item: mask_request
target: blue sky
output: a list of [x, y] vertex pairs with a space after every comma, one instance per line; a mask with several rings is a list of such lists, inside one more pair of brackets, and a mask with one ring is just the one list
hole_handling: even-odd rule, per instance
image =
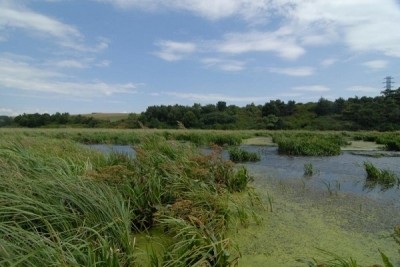
[[142, 112], [150, 105], [173, 104], [191, 105], [195, 103], [206, 104], [222, 101], [240, 106], [251, 103], [262, 104], [274, 99], [301, 102], [317, 101], [321, 96], [333, 100], [339, 97], [374, 96], [381, 94], [384, 76], [393, 76], [396, 89], [400, 81], [400, 2], [394, 0], [144, 0], [0, 0], [0, 115], [13, 115], [38, 112], [43, 113], [68, 112], [72, 114], [98, 112]]

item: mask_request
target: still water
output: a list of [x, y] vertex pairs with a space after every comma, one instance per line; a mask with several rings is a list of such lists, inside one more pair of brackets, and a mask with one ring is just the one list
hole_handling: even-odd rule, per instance
[[[366, 178], [366, 174], [363, 163], [367, 161], [382, 169], [390, 170], [400, 177], [400, 157], [389, 156], [379, 157], [373, 157], [353, 151], [343, 151], [339, 156], [321, 157], [287, 156], [278, 154], [277, 147], [244, 145], [240, 147], [247, 151], [259, 153], [262, 159], [259, 162], [243, 164], [248, 168], [250, 172], [256, 176], [258, 180], [267, 179], [274, 179], [290, 181], [300, 181], [305, 184], [334, 192], [349, 192], [365, 196], [372, 199], [387, 201], [396, 206], [400, 206], [400, 190], [397, 186], [390, 189], [384, 189], [379, 186], [372, 188], [368, 188], [365, 183]], [[88, 146], [107, 154], [114, 152], [125, 154], [133, 158], [135, 157], [135, 151], [131, 146], [123, 145], [108, 145], [98, 144]], [[304, 176], [304, 164], [312, 163], [314, 174], [309, 177]], [[223, 158], [229, 159], [228, 153], [225, 149], [222, 154]], [[209, 153], [211, 149], [202, 149], [202, 153]]]
[[[400, 157], [381, 157], [377, 158], [358, 154], [353, 151], [343, 151], [341, 155], [328, 157], [312, 157], [279, 155], [276, 147], [244, 146], [242, 148], [248, 151], [260, 153], [261, 161], [254, 163], [247, 163], [245, 164], [248, 169], [259, 177], [287, 180], [302, 180], [302, 182], [321, 188], [325, 188], [332, 191], [351, 192], [369, 197], [378, 200], [393, 201], [393, 204], [400, 205], [400, 191], [397, 186], [390, 189], [385, 189], [379, 186], [372, 188], [368, 188], [365, 183], [366, 177], [366, 173], [363, 163], [367, 161], [382, 169], [390, 170], [400, 177]], [[304, 164], [311, 163], [313, 167], [315, 174], [310, 177], [304, 177]]]
[[[306, 265], [297, 263], [296, 259], [324, 258], [318, 248], [337, 254], [346, 258], [352, 257], [363, 266], [370, 266], [381, 261], [379, 250], [384, 251], [396, 266], [400, 266], [400, 260], [398, 256], [398, 247], [390, 237], [394, 226], [399, 224], [400, 204], [400, 190], [396, 188], [384, 190], [378, 187], [369, 190], [364, 187], [366, 176], [363, 163], [369, 161], [379, 168], [391, 170], [400, 176], [400, 157], [386, 157], [376, 158], [363, 155], [356, 155], [350, 151], [343, 151], [340, 156], [328, 157], [294, 157], [279, 155], [276, 147], [256, 146], [241, 146], [245, 150], [259, 153], [262, 161], [244, 164], [255, 178], [254, 184], [260, 197], [267, 208], [257, 212], [264, 222], [260, 225], [253, 224], [246, 228], [240, 229], [240, 234], [235, 233], [230, 236], [240, 247], [241, 255], [240, 266], [249, 267], [257, 266], [294, 267]], [[130, 146], [93, 145], [89, 147], [105, 153], [117, 152], [126, 154], [133, 158], [136, 152]], [[304, 177], [304, 163], [311, 163], [316, 173], [310, 177]], [[228, 152], [223, 150], [222, 157], [229, 158]], [[210, 153], [211, 149], [202, 149], [202, 153]]]

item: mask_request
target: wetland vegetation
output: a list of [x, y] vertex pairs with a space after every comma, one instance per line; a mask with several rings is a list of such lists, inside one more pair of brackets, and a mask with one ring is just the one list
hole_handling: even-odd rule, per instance
[[[236, 266], [335, 266], [371, 266], [377, 263], [399, 264], [400, 258], [394, 245], [399, 240], [398, 229], [393, 230], [398, 216], [387, 216], [392, 212], [399, 212], [398, 208], [386, 207], [372, 201], [353, 197], [339, 191], [334, 194], [327, 194], [326, 190], [314, 188], [305, 181], [289, 181], [265, 180], [265, 174], [248, 169], [246, 164], [236, 165], [222, 156], [223, 148], [240, 154], [253, 155], [251, 150], [237, 146], [247, 140], [273, 140], [280, 150], [279, 142], [286, 145], [285, 155], [329, 156], [356, 140], [389, 140], [386, 135], [397, 137], [398, 133], [352, 132], [218, 131], [167, 130], [121, 130], [41, 129], [34, 130], [14, 129], [0, 129], [0, 237], [1, 243], [0, 266], [61, 266]], [[135, 158], [117, 153], [103, 154], [87, 148], [81, 144], [128, 144], [134, 146]], [[312, 156], [304, 167], [304, 175], [316, 173]], [[206, 154], [199, 152], [202, 146], [212, 146], [211, 152]], [[302, 145], [290, 148], [290, 139]], [[296, 264], [297, 258], [302, 258], [303, 265]], [[321, 253], [316, 247], [326, 250], [328, 254]], [[347, 265], [352, 260], [359, 265]], [[381, 257], [378, 248], [387, 258]]]

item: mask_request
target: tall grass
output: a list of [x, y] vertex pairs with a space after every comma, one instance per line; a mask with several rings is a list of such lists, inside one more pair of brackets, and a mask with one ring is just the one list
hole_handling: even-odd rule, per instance
[[332, 156], [340, 154], [340, 146], [346, 144], [346, 142], [340, 135], [316, 134], [307, 133], [301, 134], [277, 134], [273, 136], [273, 141], [278, 144], [278, 152], [282, 154], [297, 156]]
[[[73, 141], [21, 136], [0, 141], [0, 266], [133, 266], [137, 264], [135, 234], [155, 228], [162, 229], [167, 241], [164, 250], [151, 259], [163, 266], [175, 266], [198, 263], [214, 266], [227, 266], [236, 263], [239, 255], [236, 248], [225, 236], [231, 222], [237, 218], [244, 224], [253, 216], [251, 206], [245, 206], [232, 198], [232, 193], [246, 191], [251, 178], [244, 168], [236, 170], [231, 162], [223, 159], [220, 148], [216, 147], [210, 155], [202, 155], [190, 144], [167, 140], [161, 135], [154, 135], [143, 139], [136, 147], [137, 155], [135, 159], [119, 154], [104, 155], [86, 149]], [[191, 237], [196, 237], [200, 243], [191, 244]]]
[[233, 147], [228, 150], [230, 160], [236, 163], [241, 162], [251, 162], [260, 161], [260, 155], [254, 152], [249, 152], [241, 148], [237, 147]]
[[384, 188], [389, 188], [400, 184], [400, 178], [396, 176], [393, 172], [384, 169], [380, 169], [374, 166], [372, 163], [368, 162], [364, 162], [364, 166], [367, 173], [367, 176], [366, 181], [370, 186], [374, 186], [377, 184], [381, 185]]
[[0, 232], [1, 240], [0, 260], [1, 266], [12, 266], [16, 264], [24, 266], [79, 266], [121, 266], [134, 264], [134, 244], [130, 231], [131, 214], [128, 206], [118, 191], [102, 183], [89, 180], [78, 176], [85, 170], [73, 164], [73, 162], [57, 158], [47, 163], [40, 155], [36, 155], [20, 146], [16, 145], [10, 148], [2, 147], [0, 151], [0, 156], [3, 167], [0, 173]]

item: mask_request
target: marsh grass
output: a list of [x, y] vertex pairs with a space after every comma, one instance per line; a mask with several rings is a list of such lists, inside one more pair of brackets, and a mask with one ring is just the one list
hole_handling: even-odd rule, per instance
[[299, 134], [293, 133], [281, 133], [273, 136], [273, 141], [278, 144], [278, 153], [295, 156], [334, 156], [340, 154], [340, 146], [348, 143], [343, 137], [339, 135], [329, 134], [321, 134], [303, 133]]
[[79, 177], [78, 174], [83, 174], [85, 163], [78, 167], [72, 161], [56, 158], [51, 161], [45, 161], [40, 155], [34, 154], [18, 145], [14, 145], [9, 149], [4, 147], [0, 148], [0, 157], [9, 168], [0, 172], [0, 235], [2, 239], [2, 244], [0, 266], [12, 266], [18, 264], [25, 266], [75, 266], [79, 265], [90, 266], [98, 266], [104, 262], [104, 266], [118, 266], [129, 265], [134, 262], [134, 244], [131, 237], [130, 228], [131, 215], [129, 208], [119, 192], [104, 184]]
[[[240, 254], [235, 246], [226, 236], [227, 230], [235, 220], [245, 227], [251, 219], [258, 219], [253, 210], [257, 202], [255, 197], [246, 194], [251, 177], [245, 168], [236, 169], [232, 162], [222, 159], [221, 148], [215, 147], [211, 155], [201, 155], [194, 145], [165, 139], [162, 135], [156, 134], [142, 139], [136, 147], [137, 155], [135, 159], [116, 153], [105, 155], [86, 149], [80, 145], [65, 139], [59, 140], [42, 137], [19, 136], [0, 140], [0, 266], [136, 266], [138, 253], [134, 235], [155, 229], [164, 229], [160, 234], [166, 237], [164, 248], [148, 260], [158, 266], [187, 266], [195, 263], [206, 266], [227, 266], [236, 264]], [[233, 197], [240, 193], [242, 197]]]
[[233, 147], [228, 150], [230, 160], [236, 163], [241, 162], [253, 162], [260, 161], [260, 155], [257, 153], [253, 152], [249, 152], [239, 147]]
[[313, 175], [315, 172], [314, 168], [312, 163], [305, 163], [303, 167], [304, 171], [304, 176], [309, 177], [313, 176]]
[[387, 189], [400, 184], [400, 179], [391, 171], [383, 169], [380, 169], [374, 166], [372, 163], [368, 162], [364, 162], [364, 167], [367, 173], [366, 184], [366, 186], [371, 187], [373, 187], [377, 185], [377, 184], [381, 185], [384, 189]]

